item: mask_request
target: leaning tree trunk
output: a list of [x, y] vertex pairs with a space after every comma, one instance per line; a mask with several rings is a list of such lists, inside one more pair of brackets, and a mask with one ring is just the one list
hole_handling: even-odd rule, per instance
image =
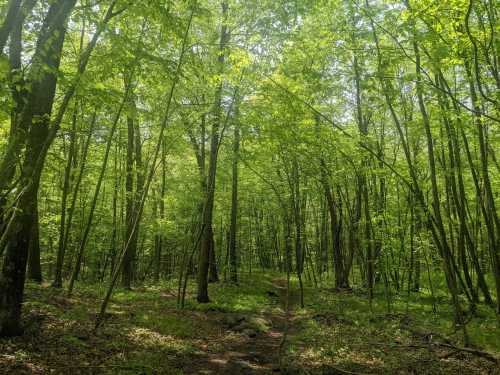
[[7, 233], [7, 249], [0, 279], [0, 336], [18, 335], [21, 331], [20, 319], [29, 244], [33, 225], [36, 219], [36, 202], [40, 178], [46, 153], [46, 142], [50, 134], [49, 124], [57, 81], [57, 71], [59, 67], [61, 55], [66, 29], [66, 22], [77, 0], [59, 0], [52, 3], [44, 21], [33, 60], [31, 77], [33, 78], [30, 92], [27, 99], [27, 103], [20, 118], [20, 123], [23, 129], [30, 130], [25, 136], [26, 142], [25, 156], [20, 179], [21, 192], [19, 196], [18, 211], [15, 215], [11, 233]]
[[[36, 0], [30, 0], [25, 2], [10, 30], [9, 51], [9, 57], [10, 71], [8, 76], [9, 86], [12, 95], [13, 105], [11, 112], [10, 130], [5, 154], [2, 159], [0, 169], [0, 235], [3, 233], [9, 220], [9, 214], [4, 210], [7, 202], [6, 196], [15, 174], [17, 158], [21, 149], [22, 141], [19, 139], [24, 137], [18, 134], [18, 126], [19, 118], [23, 110], [27, 97], [28, 91], [25, 86], [24, 78], [22, 70], [22, 34], [25, 17], [31, 12]], [[4, 251], [3, 247], [0, 247], [0, 255]]]
[[468, 341], [465, 325], [463, 321], [462, 310], [458, 295], [458, 286], [453, 271], [454, 266], [453, 255], [449, 246], [444, 225], [442, 220], [435, 162], [433, 139], [431, 131], [430, 123], [423, 97], [423, 91], [421, 79], [421, 69], [419, 48], [416, 39], [413, 42], [416, 65], [415, 67], [417, 76], [416, 87], [418, 103], [426, 135], [428, 156], [431, 182], [432, 204], [432, 209], [434, 216], [434, 223], [430, 223], [431, 226], [435, 226], [433, 233], [437, 245], [440, 250], [444, 268], [447, 283], [452, 299], [455, 315], [455, 320], [464, 333], [464, 341]]
[[68, 294], [72, 293], [75, 281], [77, 280], [80, 270], [82, 261], [88, 238], [91, 230], [94, 217], [94, 214], [101, 188], [108, 161], [113, 138], [122, 112], [130, 92], [130, 81], [125, 90], [122, 101], [114, 118], [109, 134], [99, 176], [96, 184], [87, 219], [77, 253], [77, 257], [75, 263], [68, 287]]

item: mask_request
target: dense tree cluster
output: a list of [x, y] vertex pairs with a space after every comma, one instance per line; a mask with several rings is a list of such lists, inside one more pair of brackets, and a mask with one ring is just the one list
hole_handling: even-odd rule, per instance
[[[77, 289], [76, 281], [109, 285], [102, 313], [116, 285], [126, 287], [173, 277], [179, 280], [179, 301], [182, 305], [188, 277], [196, 279], [198, 303], [209, 302], [208, 283], [223, 279], [237, 284], [239, 273], [261, 268], [294, 274], [301, 283], [329, 280], [334, 288], [364, 287], [371, 301], [376, 290], [383, 290], [390, 307], [392, 295], [446, 288], [454, 308], [454, 322], [467, 336], [465, 315], [482, 302], [500, 313], [500, 165], [496, 155], [500, 142], [500, 27], [497, 3], [493, 0], [246, 0], [129, 1], [125, 0], [3, 0], [0, 32], [1, 109], [0, 114], [0, 336], [20, 334], [20, 317], [25, 279], [50, 282], [55, 288]], [[444, 285], [434, 285], [436, 273]]]

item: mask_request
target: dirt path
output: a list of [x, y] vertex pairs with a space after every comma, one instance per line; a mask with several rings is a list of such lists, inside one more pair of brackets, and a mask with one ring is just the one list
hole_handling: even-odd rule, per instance
[[[191, 309], [180, 310], [176, 308], [176, 295], [169, 290], [134, 291], [117, 295], [107, 321], [97, 336], [92, 331], [99, 300], [94, 293], [81, 293], [71, 298], [47, 286], [29, 286], [24, 320], [28, 325], [24, 336], [0, 341], [0, 374], [63, 374], [83, 375], [140, 374], [148, 375], [199, 374], [339, 374], [352, 373], [375, 374], [500, 374], [498, 365], [492, 361], [449, 346], [460, 341], [426, 324], [419, 323], [415, 316], [399, 313], [369, 313], [365, 299], [350, 292], [308, 290], [308, 308], [299, 310], [300, 294], [295, 285], [287, 295], [286, 279], [259, 274], [260, 278], [239, 287], [220, 284], [213, 291], [214, 301], [220, 302]], [[285, 369], [280, 369], [280, 346], [283, 354]], [[287, 300], [290, 308], [287, 315]]]
[[267, 326], [265, 330], [257, 331], [251, 329], [241, 330], [228, 327], [213, 345], [208, 347], [206, 352], [191, 363], [189, 367], [182, 369], [185, 374], [259, 374], [280, 373], [280, 351], [284, 337], [291, 327], [290, 323], [294, 308], [298, 305], [300, 298], [299, 291], [291, 289], [289, 293], [288, 315], [286, 311], [287, 305], [287, 284], [286, 279], [279, 279], [271, 280], [271, 287], [268, 293], [271, 307], [268, 312], [251, 317], [239, 316], [235, 318], [257, 322]]

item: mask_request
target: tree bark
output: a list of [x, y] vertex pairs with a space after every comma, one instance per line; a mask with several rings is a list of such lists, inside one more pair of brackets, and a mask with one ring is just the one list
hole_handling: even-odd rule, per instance
[[29, 245], [33, 226], [36, 219], [37, 209], [36, 204], [38, 189], [43, 163], [40, 158], [44, 159], [44, 142], [49, 134], [49, 121], [53, 104], [57, 80], [56, 72], [59, 67], [67, 20], [77, 0], [59, 0], [52, 3], [44, 21], [33, 60], [32, 70], [39, 72], [31, 76], [37, 78], [32, 81], [32, 86], [20, 120], [22, 128], [29, 131], [26, 135], [26, 149], [20, 181], [22, 186], [18, 204], [19, 211], [16, 215], [12, 232], [8, 234], [7, 250], [0, 278], [0, 336], [9, 336], [18, 334], [22, 331], [20, 317]]
[[239, 124], [237, 123], [238, 119], [237, 118], [234, 127], [233, 153], [232, 168], [232, 182], [231, 205], [231, 215], [229, 237], [229, 266], [230, 270], [229, 274], [231, 282], [236, 283], [238, 282], [238, 272], [237, 235], [238, 200], [238, 164], [240, 141], [240, 135]]
[[[207, 187], [204, 206], [203, 210], [202, 225], [203, 230], [201, 242], [197, 279], [198, 285], [197, 299], [199, 303], [205, 303], [209, 302], [208, 289], [208, 276], [211, 256], [210, 252], [215, 250], [213, 247], [213, 232], [212, 225], [216, 175], [219, 140], [220, 135], [219, 131], [221, 123], [222, 111], [222, 97], [223, 83], [221, 78], [215, 94], [214, 119], [212, 123]], [[217, 60], [218, 71], [221, 77], [224, 69], [225, 53], [226, 45], [229, 37], [227, 25], [227, 18], [228, 6], [226, 2], [222, 2], [222, 22], [219, 46], [219, 54]]]

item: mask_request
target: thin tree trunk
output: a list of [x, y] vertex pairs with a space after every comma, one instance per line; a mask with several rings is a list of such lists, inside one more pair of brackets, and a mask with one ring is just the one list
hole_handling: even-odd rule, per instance
[[239, 124], [237, 123], [238, 119], [236, 117], [236, 122], [234, 126], [233, 154], [232, 169], [232, 183], [231, 206], [231, 219], [229, 235], [229, 246], [228, 251], [229, 255], [230, 281], [234, 283], [238, 283], [238, 272], [237, 268], [238, 266], [237, 243], [237, 227], [238, 205], [238, 165], [240, 141], [240, 135]]
[[[222, 111], [222, 98], [223, 82], [221, 78], [215, 94], [214, 117], [212, 124], [208, 174], [207, 185], [202, 221], [203, 232], [201, 242], [197, 280], [198, 284], [197, 299], [199, 303], [205, 303], [209, 302], [208, 289], [208, 281], [211, 251], [214, 251], [213, 246], [213, 233], [212, 226], [216, 173], [218, 152]], [[218, 72], [222, 75], [224, 69], [225, 51], [229, 36], [226, 21], [227, 23], [228, 3], [222, 2], [222, 22], [219, 46], [219, 52], [217, 60], [217, 66]]]
[[[187, 47], [188, 38], [194, 14], [194, 6], [191, 10], [189, 20], [184, 34], [180, 56], [177, 65], [173, 81], [168, 93], [167, 100], [167, 106], [161, 123], [158, 141], [154, 150], [151, 163], [151, 167], [145, 181], [144, 187], [140, 203], [136, 212], [136, 217], [134, 223], [134, 230], [136, 229], [144, 208], [144, 204], [148, 194], [151, 183], [153, 179], [157, 161], [165, 132], [165, 130], [170, 119], [170, 112], [175, 90], [179, 81], [182, 66]], [[117, 267], [111, 279], [111, 281], [101, 305], [99, 314], [95, 322], [94, 331], [98, 329], [101, 324], [108, 304], [111, 297], [119, 275], [119, 271], [123, 264], [123, 259], [129, 245], [131, 239], [129, 238], [119, 256]], [[132, 233], [131, 237], [135, 234]]]
[[464, 335], [464, 340], [467, 344], [468, 339], [464, 321], [463, 322], [462, 310], [458, 296], [458, 289], [455, 278], [453, 275], [453, 262], [451, 250], [449, 246], [444, 225], [442, 220], [435, 162], [433, 139], [431, 131], [430, 122], [424, 102], [422, 85], [421, 80], [421, 69], [419, 48], [415, 39], [413, 45], [416, 62], [416, 71], [417, 79], [416, 86], [418, 103], [421, 114], [427, 141], [427, 147], [431, 181], [432, 199], [432, 204], [434, 216], [434, 223], [438, 235], [441, 248], [441, 256], [443, 260], [445, 274], [449, 290], [451, 295], [455, 313], [455, 322], [462, 328]]
[[92, 225], [94, 217], [94, 213], [99, 195], [102, 183], [106, 169], [113, 138], [123, 109], [130, 93], [131, 87], [131, 79], [125, 90], [123, 98], [114, 119], [109, 133], [104, 156], [100, 172], [90, 207], [87, 220], [77, 253], [77, 257], [74, 265], [73, 270], [68, 287], [68, 294], [72, 293], [74, 285], [79, 273], [87, 241]]
[[[134, 125], [135, 105], [133, 98], [129, 97], [127, 104], [128, 109], [126, 123], [127, 121], [127, 138], [126, 161], [125, 193], [126, 205], [126, 230], [124, 240], [128, 241], [133, 229], [134, 221], [135, 202], [136, 198], [134, 194], [134, 183], [135, 145], [134, 141], [135, 135]], [[131, 285], [133, 269], [133, 264], [137, 243], [137, 237], [134, 236], [128, 249], [124, 256], [122, 272], [122, 276], [121, 285], [126, 289], [130, 289]], [[125, 88], [129, 87], [131, 83], [125, 81]]]
[[64, 261], [65, 250], [64, 241], [64, 235], [66, 226], [67, 198], [70, 191], [71, 169], [72, 171], [73, 160], [76, 150], [76, 135], [77, 113], [76, 105], [73, 115], [70, 137], [70, 141], [65, 170], [63, 188], [61, 202], [61, 215], [59, 231], [58, 250], [54, 280], [52, 286], [58, 288], [62, 288], [62, 269]]

